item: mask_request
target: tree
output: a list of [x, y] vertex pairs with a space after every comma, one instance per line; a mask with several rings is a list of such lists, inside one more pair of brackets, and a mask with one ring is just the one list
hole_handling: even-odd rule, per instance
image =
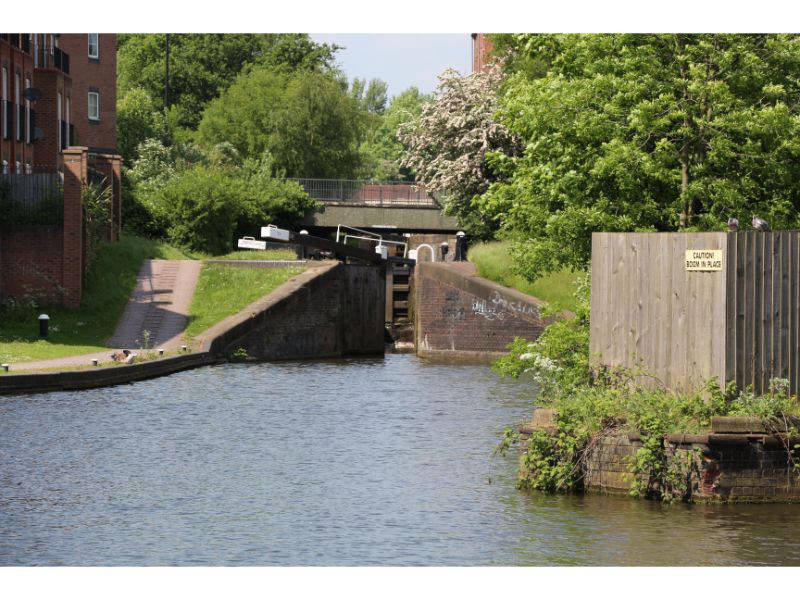
[[550, 67], [545, 76], [532, 78], [520, 70], [508, 79], [501, 103], [500, 119], [526, 145], [523, 157], [496, 156], [492, 162], [509, 177], [493, 184], [478, 202], [483, 212], [502, 224], [506, 234], [517, 240], [513, 252], [521, 272], [530, 278], [563, 266], [582, 268], [589, 264], [591, 231], [674, 230], [679, 228], [720, 229], [729, 216], [737, 216], [744, 225], [754, 212], [769, 219], [776, 228], [796, 227], [800, 222], [800, 118], [797, 101], [800, 85], [800, 37], [792, 35], [679, 35], [516, 35], [517, 52], [530, 55], [541, 54]]
[[401, 166], [403, 148], [397, 137], [399, 126], [419, 117], [424, 103], [431, 100], [432, 96], [421, 94], [417, 87], [413, 86], [392, 99], [383, 114], [373, 115], [370, 128], [361, 147], [362, 161], [359, 177], [365, 179], [414, 181], [414, 174], [411, 169]]
[[241, 75], [220, 98], [211, 102], [205, 111], [198, 129], [198, 139], [204, 146], [211, 147], [222, 142], [230, 142], [243, 158], [258, 158], [268, 151], [274, 158], [275, 166], [289, 177], [352, 178], [360, 164], [359, 146], [365, 126], [365, 115], [358, 102], [346, 93], [334, 77], [326, 73], [308, 72], [289, 75], [264, 67], [253, 67]]
[[[323, 70], [331, 67], [337, 46], [314, 43], [306, 34], [170, 34], [169, 105], [175, 107], [178, 125], [185, 128], [195, 128], [207, 103], [215, 98], [233, 82], [246, 65], [267, 65], [275, 69], [290, 72], [297, 70]], [[135, 88], [142, 88], [149, 94], [157, 110], [164, 110], [165, 34], [129, 34], [120, 36], [118, 43], [118, 87], [120, 96]]]
[[474, 235], [488, 234], [487, 222], [472, 200], [487, 190], [490, 184], [497, 179], [498, 172], [488, 158], [492, 152], [502, 152], [510, 156], [516, 155], [519, 148], [516, 137], [494, 117], [498, 105], [496, 91], [502, 75], [498, 67], [485, 72], [462, 77], [455, 70], [449, 69], [439, 76], [439, 83], [432, 102], [424, 104], [419, 117], [399, 127], [398, 136], [405, 149], [401, 165], [414, 171], [418, 179], [440, 198], [446, 213], [459, 217], [460, 223]]
[[165, 116], [157, 110], [148, 93], [143, 88], [134, 88], [125, 93], [117, 102], [117, 148], [125, 164], [129, 164], [137, 158], [137, 147], [147, 139], [156, 138], [166, 142], [168, 126]]

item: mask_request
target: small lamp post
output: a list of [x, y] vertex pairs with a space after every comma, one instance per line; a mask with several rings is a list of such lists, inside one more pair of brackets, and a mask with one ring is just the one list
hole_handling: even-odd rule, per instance
[[[300, 244], [298, 248], [298, 253], [299, 259], [303, 260], [306, 259], [306, 249], [305, 245], [301, 244]], [[308, 235], [308, 231], [304, 229], [299, 232], [300, 235]]]
[[39, 324], [39, 335], [42, 339], [48, 337], [49, 323], [49, 316], [46, 314], [40, 314], [38, 318]]
[[441, 258], [442, 262], [446, 261], [446, 257], [448, 253], [449, 247], [449, 243], [445, 241], [440, 244]]

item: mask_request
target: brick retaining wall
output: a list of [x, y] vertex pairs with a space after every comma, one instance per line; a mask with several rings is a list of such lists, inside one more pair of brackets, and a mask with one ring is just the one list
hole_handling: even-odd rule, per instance
[[[726, 431], [744, 419], [717, 417], [712, 424], [712, 433], [698, 435], [676, 434], [667, 437], [667, 458], [685, 463], [694, 454], [694, 469], [691, 494], [693, 500], [708, 502], [800, 502], [800, 474], [790, 465], [785, 447], [779, 439], [763, 430], [759, 432], [737, 433]], [[587, 456], [583, 476], [583, 488], [588, 491], [627, 494], [635, 477], [631, 466], [635, 454], [643, 445], [637, 433], [621, 433], [600, 440]], [[550, 414], [534, 420], [535, 427], [549, 427]], [[530, 431], [533, 427], [523, 427], [523, 431]]]
[[414, 311], [417, 353], [421, 356], [446, 358], [450, 355], [481, 357], [490, 360], [506, 352], [508, 344], [517, 336], [531, 340], [538, 338], [547, 322], [541, 316], [539, 310], [542, 302], [537, 299], [442, 263], [419, 262], [416, 266], [414, 277]]

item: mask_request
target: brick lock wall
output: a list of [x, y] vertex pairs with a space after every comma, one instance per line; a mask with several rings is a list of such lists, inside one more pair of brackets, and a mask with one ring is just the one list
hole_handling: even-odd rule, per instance
[[[111, 153], [116, 152], [116, 34], [99, 34], [99, 46], [98, 59], [89, 59], [88, 54], [88, 34], [60, 34], [58, 46], [70, 55], [70, 74], [72, 81], [71, 121], [75, 124], [76, 145], [88, 147], [92, 151]], [[88, 120], [88, 94], [89, 90], [100, 92], [100, 105], [99, 120]]]
[[384, 348], [384, 325], [383, 316], [385, 296], [384, 271], [381, 266], [351, 265], [339, 264], [319, 268], [319, 275], [309, 271], [298, 277], [306, 282], [297, 289], [285, 292], [285, 296], [262, 311], [255, 310], [252, 316], [222, 333], [212, 343], [209, 349], [216, 354], [231, 354], [243, 347], [250, 356], [262, 359], [295, 359], [335, 357], [363, 354], [381, 354]]
[[415, 294], [414, 307], [416, 326], [417, 351], [421, 354], [433, 351], [455, 351], [475, 353], [492, 352], [505, 352], [509, 343], [516, 337], [523, 337], [529, 340], [536, 340], [545, 326], [537, 306], [532, 299], [521, 294], [480, 278], [463, 274], [450, 267], [432, 263], [417, 263], [414, 279]]
[[[789, 467], [786, 450], [774, 441], [768, 444], [757, 442], [727, 443], [668, 443], [667, 455], [670, 460], [677, 460], [684, 464], [691, 452], [698, 451], [699, 457], [695, 459], [692, 496], [695, 500], [733, 502], [779, 502], [800, 500], [800, 477], [794, 469]], [[602, 438], [588, 455], [584, 475], [584, 487], [588, 490], [612, 493], [628, 493], [634, 478], [631, 464], [635, 454], [643, 445], [636, 437], [623, 434]]]

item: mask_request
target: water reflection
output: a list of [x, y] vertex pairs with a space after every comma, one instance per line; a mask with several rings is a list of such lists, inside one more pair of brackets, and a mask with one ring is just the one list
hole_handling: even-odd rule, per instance
[[528, 417], [533, 391], [527, 384], [499, 380], [485, 367], [432, 365], [405, 354], [374, 359], [215, 366], [117, 388], [0, 399], [0, 564], [171, 565], [361, 565], [380, 564], [449, 565], [619, 565], [800, 564], [796, 506], [669, 507], [617, 497], [524, 495], [514, 488], [516, 457], [494, 458], [491, 453], [504, 428]]

